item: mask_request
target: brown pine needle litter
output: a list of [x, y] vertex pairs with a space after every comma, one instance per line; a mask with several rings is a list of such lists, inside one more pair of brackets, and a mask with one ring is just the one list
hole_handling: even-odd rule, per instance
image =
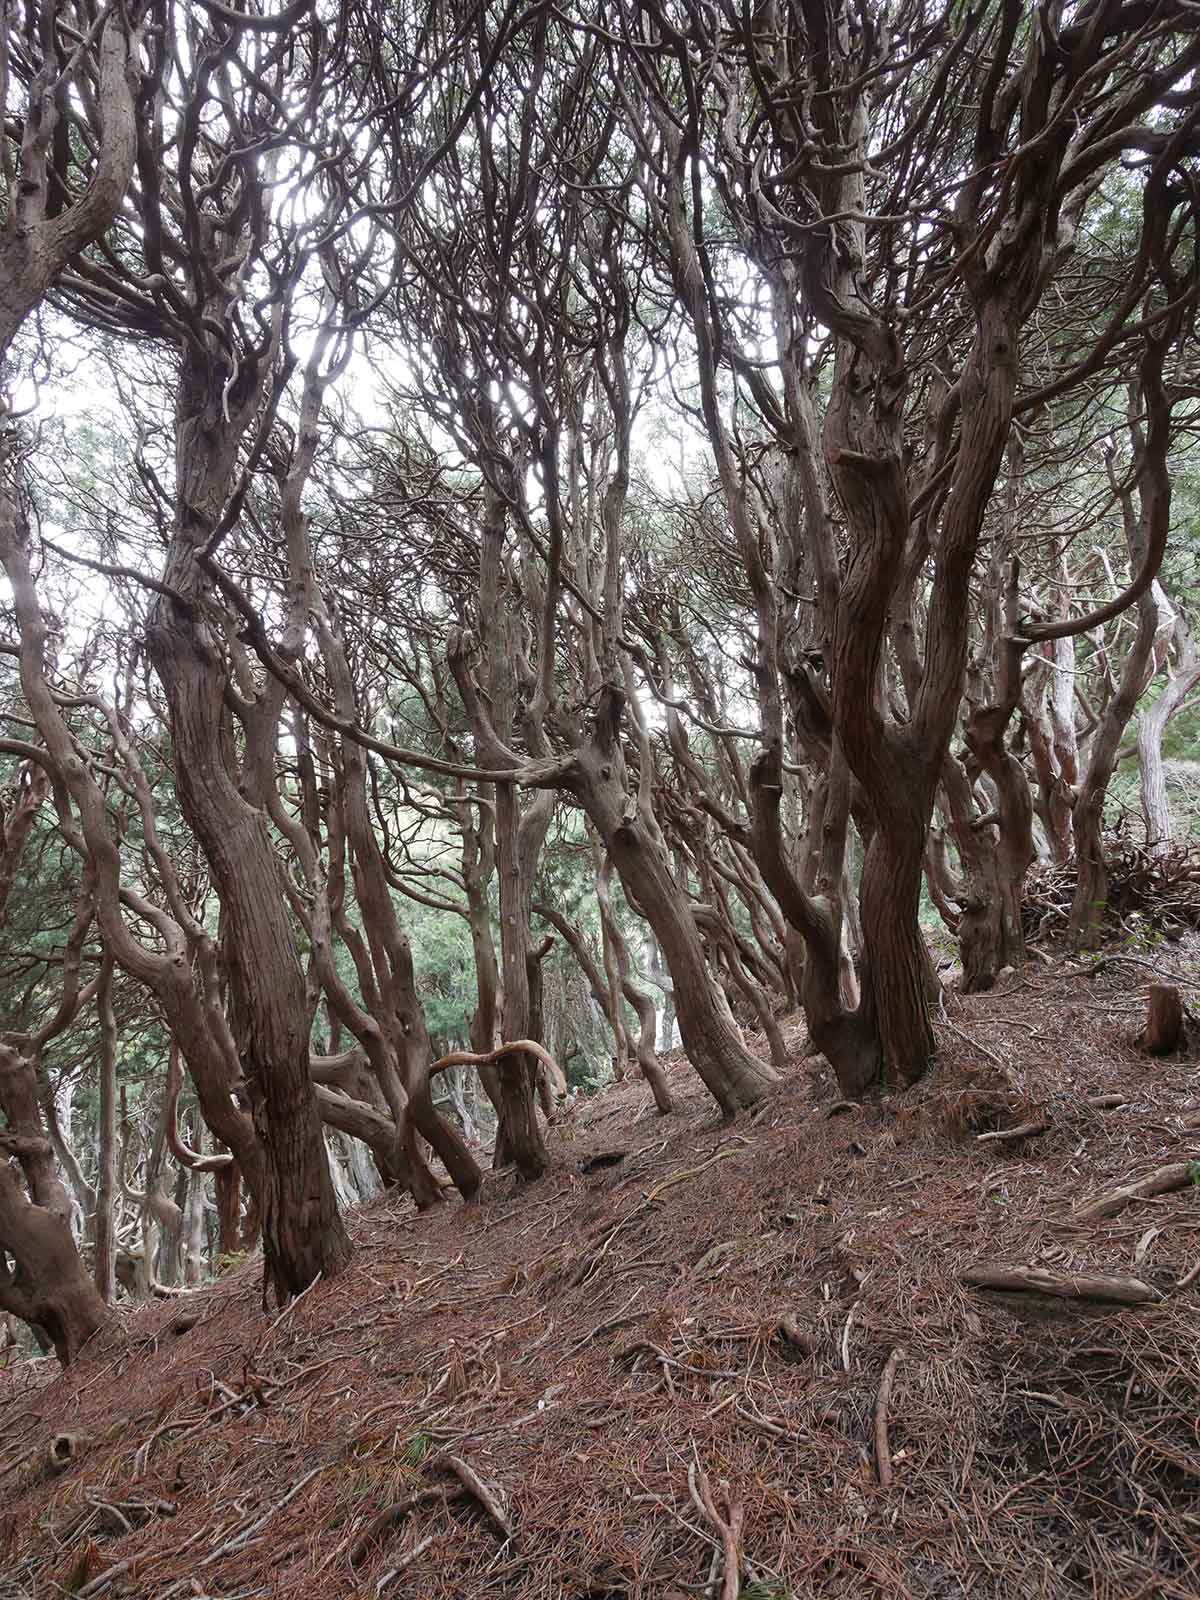
[[[257, 1262], [190, 1296], [121, 1315], [66, 1375], [42, 1361], [0, 1375], [0, 1594], [31, 1597], [342, 1597], [797, 1600], [802, 1596], [1190, 1597], [1200, 1590], [1200, 1188], [1142, 1181], [1200, 1157], [1197, 1063], [1141, 1058], [1130, 1044], [1149, 973], [1116, 966], [1036, 969], [1004, 991], [951, 1003], [940, 1068], [915, 1090], [825, 1117], [836, 1090], [822, 1070], [802, 1067], [803, 1030], [789, 1026], [797, 1067], [754, 1117], [723, 1128], [684, 1062], [669, 1069], [677, 1114], [657, 1119], [645, 1084], [631, 1080], [574, 1109], [552, 1133], [555, 1170], [532, 1188], [493, 1174], [479, 1204], [418, 1216], [407, 1201], [384, 1196], [351, 1218], [357, 1254], [344, 1276], [317, 1284], [282, 1315], [262, 1310]], [[1032, 1269], [1024, 1278], [1133, 1277], [1156, 1296], [1135, 1306], [971, 1286], [964, 1275], [982, 1262]], [[74, 1438], [70, 1465], [52, 1473], [47, 1452], [57, 1434]], [[1192, 952], [1174, 947], [1172, 968], [1197, 975]]]

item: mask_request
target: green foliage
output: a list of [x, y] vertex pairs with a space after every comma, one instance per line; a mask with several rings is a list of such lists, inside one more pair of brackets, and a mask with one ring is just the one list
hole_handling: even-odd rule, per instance
[[423, 1432], [418, 1432], [405, 1441], [398, 1453], [405, 1467], [416, 1468], [422, 1465], [432, 1451], [434, 1443], [432, 1436]]
[[473, 951], [468, 924], [463, 916], [427, 907], [415, 901], [400, 901], [400, 908], [408, 930], [418, 982], [418, 989], [431, 1035], [453, 1047], [467, 1042], [470, 1018], [475, 1009], [477, 998]]

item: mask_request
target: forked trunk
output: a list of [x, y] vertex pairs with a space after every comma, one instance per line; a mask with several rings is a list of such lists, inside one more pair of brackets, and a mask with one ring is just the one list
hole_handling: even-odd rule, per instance
[[222, 423], [209, 371], [195, 358], [184, 361], [177, 423], [178, 525], [166, 567], [167, 581], [180, 599], [159, 597], [147, 631], [149, 654], [168, 698], [180, 807], [204, 851], [222, 907], [224, 960], [229, 983], [230, 1010], [255, 1126], [264, 1151], [261, 1209], [266, 1274], [280, 1298], [300, 1292], [319, 1275], [334, 1277], [349, 1260], [350, 1244], [336, 1204], [309, 1067], [308, 1011], [304, 980], [289, 919], [279, 865], [263, 812], [244, 797], [234, 780], [235, 749], [226, 703], [227, 673], [203, 610], [210, 587], [195, 556], [217, 523], [236, 459], [238, 434]]
[[[528, 960], [533, 882], [521, 839], [529, 840], [529, 816], [522, 817], [516, 787], [510, 784], [496, 788], [496, 826], [499, 879], [502, 979], [503, 990], [501, 1032], [505, 1039], [531, 1038]], [[514, 1163], [522, 1178], [530, 1181], [543, 1175], [550, 1163], [536, 1107], [536, 1060], [524, 1054], [508, 1058], [499, 1068], [499, 1105], [494, 1159], [497, 1166]], [[533, 806], [545, 811], [548, 824], [553, 795], [536, 795]]]

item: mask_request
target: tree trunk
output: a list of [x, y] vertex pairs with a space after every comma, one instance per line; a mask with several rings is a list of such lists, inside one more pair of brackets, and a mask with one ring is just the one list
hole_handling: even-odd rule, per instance
[[[107, 1309], [79, 1254], [70, 1226], [71, 1199], [58, 1174], [52, 1146], [41, 1125], [36, 1073], [31, 1060], [0, 1043], [0, 1106], [8, 1122], [0, 1132], [0, 1306], [44, 1330], [64, 1365], [72, 1359], [82, 1343], [105, 1319]], [[16, 1157], [28, 1189], [27, 1199], [9, 1158]]]
[[659, 1114], [669, 1114], [673, 1109], [671, 1096], [655, 1053], [656, 1013], [650, 997], [633, 982], [628, 945], [612, 905], [610, 888], [612, 868], [612, 857], [606, 856], [597, 875], [596, 890], [602, 920], [614, 958], [621, 995], [633, 1008], [639, 1019], [639, 1033], [635, 1048], [638, 1062], [643, 1077], [650, 1086]]
[[230, 1010], [255, 1127], [264, 1150], [262, 1209], [265, 1271], [280, 1300], [302, 1291], [319, 1275], [334, 1277], [349, 1261], [350, 1242], [337, 1209], [316, 1103], [308, 1073], [309, 1039], [305, 984], [291, 929], [278, 861], [263, 812], [245, 799], [234, 781], [234, 740], [226, 706], [227, 674], [204, 612], [210, 588], [195, 552], [208, 542], [224, 508], [248, 414], [231, 424], [221, 398], [220, 363], [189, 348], [182, 361], [176, 422], [176, 526], [164, 577], [178, 598], [157, 597], [147, 631], [148, 652], [167, 696], [181, 809], [205, 853], [222, 906]]
[[[1077, 879], [1070, 915], [1070, 932], [1078, 948], [1093, 948], [1101, 942], [1108, 901], [1108, 878], [1103, 839], [1104, 808], [1121, 741], [1139, 699], [1155, 673], [1154, 652], [1159, 623], [1159, 605], [1153, 585], [1137, 599], [1137, 630], [1126, 656], [1117, 690], [1106, 705], [1092, 739], [1087, 766], [1073, 810]], [[1150, 540], [1152, 520], [1169, 516], [1171, 487], [1165, 464], [1165, 443], [1159, 438], [1153, 457], [1147, 449], [1140, 420], [1141, 403], [1132, 385], [1129, 398], [1130, 432], [1137, 469], [1138, 509], [1134, 506], [1133, 491], [1123, 485], [1118, 488], [1110, 460], [1110, 477], [1122, 509], [1131, 570], [1135, 574], [1142, 567]]]
[[886, 1082], [909, 1085], [923, 1074], [936, 1048], [929, 1012], [926, 977], [928, 960], [918, 917], [924, 848], [924, 820], [914, 819], [901, 833], [879, 826], [867, 850], [860, 891], [864, 944], [862, 971], [863, 1008], [877, 1030], [880, 1070]]
[[[467, 917], [473, 948], [477, 1000], [469, 1028], [472, 1052], [487, 1055], [499, 1042], [498, 1029], [500, 981], [488, 891], [495, 868], [494, 808], [481, 806], [478, 824], [472, 820], [470, 803], [464, 797], [458, 808], [463, 842], [462, 852], [463, 874], [467, 900]], [[502, 1093], [498, 1069], [493, 1064], [479, 1069], [478, 1076], [498, 1122], [502, 1103]]]
[[658, 1050], [669, 1054], [675, 1047], [675, 1031], [676, 1017], [673, 988], [662, 958], [658, 942], [651, 929], [649, 933], [649, 971], [651, 979], [663, 995], [663, 1000], [657, 1046]]
[[[479, 765], [495, 769], [508, 765], [503, 750], [520, 722], [531, 748], [539, 754], [544, 749], [541, 713], [530, 704], [518, 705], [517, 663], [521, 622], [518, 598], [513, 595], [506, 550], [507, 513], [504, 498], [488, 487], [480, 550], [479, 639], [487, 704], [486, 720], [473, 693], [465, 697], [472, 714]], [[495, 838], [499, 896], [501, 977], [502, 989], [500, 1031], [505, 1040], [532, 1037], [527, 956], [531, 943], [531, 906], [537, 861], [555, 806], [553, 791], [537, 793], [523, 815], [516, 786], [502, 783], [495, 790]], [[513, 1161], [524, 1179], [537, 1179], [550, 1165], [535, 1105], [536, 1062], [521, 1055], [505, 1059], [493, 1084], [498, 1097], [494, 1162], [497, 1167]]]
[[[62, 1366], [69, 1365], [87, 1340], [104, 1324], [109, 1312], [83, 1264], [66, 1220], [24, 1198], [17, 1178], [6, 1159], [0, 1159], [0, 1308], [18, 1316], [48, 1337]], [[12, 1268], [5, 1262], [11, 1256]]]
[[116, 1241], [115, 1237], [118, 1145], [117, 1141], [116, 1026], [111, 993], [114, 966], [111, 955], [107, 951], [102, 960], [97, 997], [101, 1042], [98, 1119], [98, 1162], [94, 1232], [95, 1246], [94, 1276], [98, 1291], [106, 1304], [114, 1301], [116, 1289], [115, 1266]]
[[598, 738], [579, 753], [574, 786], [580, 802], [596, 828], [620, 876], [628, 900], [638, 908], [653, 930], [671, 977], [684, 1051], [725, 1115], [731, 1118], [756, 1103], [778, 1080], [773, 1069], [746, 1050], [725, 1007], [721, 1006], [686, 893], [674, 879], [666, 846], [648, 803], [631, 803], [624, 779], [624, 759], [615, 737], [623, 695], [611, 686], [604, 692], [607, 704], [600, 709]]
[[[1154, 855], [1162, 855], [1170, 851], [1174, 826], [1166, 788], [1162, 752], [1163, 738], [1168, 723], [1200, 682], [1200, 661], [1191, 631], [1183, 617], [1176, 612], [1172, 628], [1177, 660], [1158, 699], [1142, 713], [1138, 722], [1137, 743], [1140, 771], [1140, 796], [1148, 849]], [[1162, 605], [1170, 607], [1165, 595], [1161, 595]]]
[[183, 1277], [185, 1287], [194, 1288], [203, 1284], [205, 1274], [205, 1182], [202, 1174], [189, 1171], [186, 1175], [186, 1190], [183, 1209], [182, 1255]]

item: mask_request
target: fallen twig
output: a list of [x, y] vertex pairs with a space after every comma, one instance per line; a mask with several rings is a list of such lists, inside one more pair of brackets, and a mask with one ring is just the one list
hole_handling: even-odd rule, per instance
[[977, 1135], [976, 1142], [1012, 1142], [1023, 1138], [1036, 1136], [1048, 1130], [1051, 1125], [1049, 1120], [1043, 1118], [1025, 1122], [1012, 1128], [987, 1132]]
[[890, 1401], [896, 1370], [905, 1353], [902, 1347], [897, 1346], [890, 1354], [883, 1370], [874, 1411], [874, 1438], [877, 1468], [880, 1485], [884, 1488], [890, 1487], [892, 1480], [892, 1462], [888, 1434]]
[[778, 1332], [788, 1344], [813, 1356], [819, 1348], [820, 1342], [816, 1336], [804, 1330], [793, 1316], [786, 1314], [780, 1317], [778, 1324]]
[[849, 1347], [851, 1328], [860, 1306], [861, 1301], [855, 1301], [850, 1307], [844, 1327], [841, 1342], [841, 1358], [844, 1371], [848, 1374], [850, 1370], [850, 1360]]
[[109, 1587], [116, 1578], [130, 1569], [139, 1558], [136, 1554], [126, 1558], [110, 1567], [105, 1571], [76, 1591], [77, 1600], [91, 1600]]
[[734, 1405], [734, 1414], [745, 1423], [771, 1437], [777, 1438], [794, 1444], [799, 1442], [796, 1435], [762, 1415], [749, 1411], [739, 1402]]
[[1007, 1065], [993, 1052], [956, 1025], [943, 1016], [940, 1023], [970, 1047], [989, 1060], [1004, 1071]]
[[723, 1519], [717, 1511], [707, 1477], [696, 1458], [688, 1469], [689, 1488], [693, 1501], [720, 1537], [723, 1555], [723, 1575], [720, 1600], [737, 1600], [741, 1585], [741, 1533], [744, 1517], [744, 1507], [726, 1494], [727, 1517]]
[[565, 1353], [564, 1360], [570, 1359], [595, 1339], [651, 1314], [650, 1308], [630, 1313], [629, 1308], [642, 1291], [642, 1286], [639, 1286], [618, 1314], [598, 1324], [581, 1338]]
[[396, 1565], [383, 1575], [376, 1584], [375, 1592], [377, 1597], [422, 1554], [434, 1541], [435, 1535], [429, 1535], [420, 1541], [407, 1552]]
[[745, 1377], [743, 1372], [731, 1369], [712, 1369], [695, 1366], [671, 1356], [657, 1345], [647, 1340], [638, 1340], [624, 1347], [618, 1354], [616, 1360], [624, 1359], [644, 1350], [653, 1354], [657, 1362], [666, 1367], [672, 1367], [683, 1372], [709, 1379], [723, 1378], [727, 1379]]
[[687, 1179], [698, 1175], [720, 1161], [741, 1153], [740, 1149], [733, 1146], [726, 1146], [704, 1162], [695, 1167], [683, 1170], [671, 1175], [646, 1193], [643, 1203], [647, 1203], [660, 1197], [666, 1190]]
[[253, 1535], [275, 1515], [294, 1499], [307, 1484], [327, 1468], [323, 1465], [313, 1469], [298, 1480], [281, 1499], [274, 1503], [259, 1517], [212, 1552], [198, 1564], [206, 1568], [228, 1553], [245, 1547]]
[[312, 1292], [322, 1280], [323, 1274], [319, 1271], [316, 1276], [299, 1294], [295, 1295], [279, 1313], [265, 1331], [259, 1343], [259, 1350], [270, 1336], [296, 1309], [304, 1298]]

